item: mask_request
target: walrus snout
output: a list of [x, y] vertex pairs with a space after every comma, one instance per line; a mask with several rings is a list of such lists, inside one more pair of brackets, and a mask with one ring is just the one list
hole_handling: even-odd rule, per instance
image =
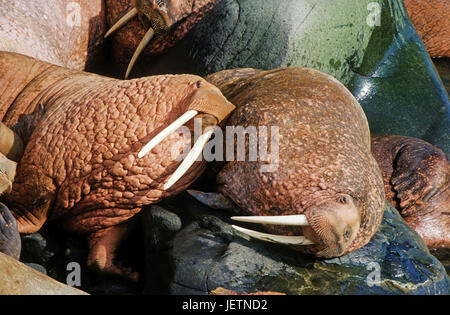
[[194, 92], [185, 100], [188, 102], [187, 111], [158, 134], [154, 137], [142, 148], [138, 154], [138, 158], [142, 158], [148, 154], [151, 150], [165, 139], [171, 134], [186, 123], [195, 118], [199, 118], [202, 123], [202, 133], [198, 138], [189, 152], [177, 169], [171, 176], [164, 186], [164, 190], [168, 190], [183, 177], [197, 160], [202, 153], [204, 148], [214, 133], [214, 127], [220, 125], [230, 114], [236, 107], [226, 99], [218, 88], [203, 80], [197, 80], [189, 85], [194, 86]]
[[346, 253], [348, 249], [355, 239], [358, 233], [360, 227], [361, 221], [360, 211], [351, 196], [346, 194], [342, 194], [335, 198], [310, 207], [304, 212], [310, 225], [303, 227], [304, 236], [314, 242], [317, 249], [316, 256], [328, 258], [340, 256]]
[[186, 0], [133, 0], [134, 8], [130, 10], [117, 21], [108, 31], [105, 35], [105, 39], [137, 16], [147, 30], [135, 51], [131, 59], [124, 78], [128, 78], [131, 71], [136, 61], [143, 51], [150, 43], [155, 36], [162, 38], [168, 34], [175, 26], [180, 24], [184, 19], [195, 11], [207, 4], [211, 0], [184, 1]]

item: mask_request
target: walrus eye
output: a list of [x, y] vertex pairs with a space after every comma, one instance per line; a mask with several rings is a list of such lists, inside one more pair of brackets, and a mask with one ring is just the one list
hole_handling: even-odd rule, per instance
[[197, 81], [196, 83], [196, 87], [199, 89], [203, 86], [203, 82], [201, 81]]

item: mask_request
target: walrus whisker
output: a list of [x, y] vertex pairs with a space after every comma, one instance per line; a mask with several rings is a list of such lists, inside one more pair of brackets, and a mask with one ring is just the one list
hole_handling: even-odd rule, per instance
[[177, 119], [148, 142], [141, 150], [138, 155], [138, 158], [141, 158], [148, 154], [150, 151], [160, 143], [168, 136], [173, 132], [190, 120], [195, 117], [199, 113], [195, 110], [190, 110], [185, 113]]
[[133, 55], [126, 72], [125, 79], [127, 79], [137, 59], [145, 48], [149, 43], [156, 33], [154, 31], [151, 27], [144, 36], [142, 40], [139, 44], [134, 54]]
[[240, 232], [254, 238], [269, 242], [290, 245], [312, 245], [315, 244], [304, 236], [285, 236], [270, 234], [263, 233], [243, 228], [238, 226], [232, 225], [233, 228], [239, 232]]
[[104, 38], [107, 38], [109, 36], [124, 25], [138, 14], [138, 10], [135, 8], [134, 8], [131, 10], [122, 17], [119, 21], [114, 24], [104, 36]]
[[251, 216], [231, 217], [231, 219], [235, 221], [252, 223], [267, 224], [275, 225], [296, 226], [309, 226], [308, 220], [305, 215], [288, 215], [284, 216]]
[[172, 175], [164, 186], [164, 190], [168, 190], [184, 175], [195, 162], [200, 154], [202, 153], [203, 149], [207, 143], [214, 133], [214, 129], [212, 127], [208, 130], [198, 138], [193, 147], [186, 157], [175, 172]]

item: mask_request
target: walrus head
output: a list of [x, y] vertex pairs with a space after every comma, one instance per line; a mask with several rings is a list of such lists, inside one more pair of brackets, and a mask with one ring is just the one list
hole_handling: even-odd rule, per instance
[[279, 216], [239, 217], [232, 217], [233, 220], [244, 222], [265, 224], [267, 229], [272, 231], [277, 234], [266, 234], [234, 226], [237, 230], [255, 238], [277, 243], [290, 245], [292, 247], [313, 253], [318, 257], [337, 257], [345, 254], [352, 245], [356, 238], [360, 230], [361, 224], [361, 209], [357, 202], [349, 195], [340, 193], [337, 197], [331, 198], [309, 207], [301, 215]]
[[[110, 29], [106, 34], [105, 38], [113, 33], [137, 16], [147, 31], [135, 51], [132, 57], [127, 70], [125, 78], [128, 77], [137, 59], [147, 46], [154, 46], [155, 50], [163, 50], [167, 47], [182, 39], [184, 36], [197, 22], [216, 0], [133, 0], [133, 8], [120, 18]], [[169, 39], [169, 33], [173, 33]]]

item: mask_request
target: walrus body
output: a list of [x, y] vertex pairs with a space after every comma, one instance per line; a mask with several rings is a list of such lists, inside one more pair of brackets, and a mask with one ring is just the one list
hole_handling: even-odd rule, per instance
[[[307, 72], [300, 76], [301, 70], [285, 69], [266, 72], [250, 69], [238, 69], [216, 73], [209, 77], [238, 108], [228, 121], [229, 125], [254, 126], [267, 124], [280, 127], [281, 133], [279, 171], [265, 174], [259, 172], [259, 163], [241, 162], [229, 162], [217, 177], [220, 190], [249, 214], [264, 215], [285, 215], [302, 213], [305, 205], [316, 202], [316, 198], [329, 191], [345, 191], [345, 184], [368, 188], [363, 192], [369, 195], [380, 185], [376, 181], [368, 185], [366, 181], [377, 174], [373, 158], [365, 159], [359, 156], [359, 151], [351, 147], [357, 142], [367, 144], [366, 130], [354, 132], [351, 128], [358, 128], [365, 119], [362, 115], [356, 115], [353, 120], [346, 123], [339, 123], [346, 111], [338, 110], [333, 112], [335, 100], [343, 99], [339, 94], [331, 94], [326, 102], [321, 99], [336, 82], [329, 81], [324, 89], [316, 82], [316, 78]], [[450, 224], [449, 220], [450, 204], [449, 176], [450, 170], [448, 159], [443, 151], [422, 140], [403, 136], [371, 135], [371, 148], [363, 149], [371, 151], [381, 170], [387, 200], [398, 209], [409, 225], [421, 235], [430, 249], [450, 249]], [[343, 159], [341, 167], [336, 167], [342, 174], [333, 173], [334, 165], [339, 162], [335, 154]], [[350, 157], [344, 158], [346, 152], [352, 152]], [[214, 203], [221, 203], [220, 199], [213, 199]], [[330, 139], [329, 130], [335, 139]], [[336, 143], [343, 146], [340, 151]], [[344, 142], [352, 137], [355, 139]]]
[[[26, 146], [20, 161], [11, 193], [4, 196], [5, 201], [17, 220], [20, 233], [32, 233], [38, 230], [47, 219], [60, 219], [67, 228], [76, 232], [88, 234], [91, 249], [88, 264], [107, 272], [122, 273], [112, 262], [115, 248], [126, 230], [122, 223], [127, 222], [138, 212], [143, 205], [154, 203], [184, 189], [202, 173], [205, 163], [197, 163], [176, 185], [167, 191], [163, 185], [179, 164], [176, 160], [190, 140], [180, 135], [172, 135], [145, 157], [138, 158], [138, 153], [142, 146], [158, 132], [186, 111], [197, 110], [205, 116], [210, 115], [219, 122], [234, 108], [222, 95], [219, 90], [199, 77], [190, 75], [149, 77], [130, 81], [122, 81], [62, 68], [21, 55], [0, 52], [0, 67], [5, 71], [0, 74], [0, 86], [4, 91], [0, 100], [3, 122], [8, 126], [15, 126], [16, 134], [22, 138]], [[214, 116], [217, 110], [223, 110], [221, 118]]]
[[[314, 70], [302, 68], [287, 68], [264, 72], [259, 72], [251, 69], [223, 71], [208, 77], [209, 81], [218, 86], [222, 91], [237, 107], [227, 123], [228, 126], [279, 126], [279, 156], [271, 156], [270, 160], [279, 166], [273, 172], [261, 173], [261, 166], [268, 162], [231, 161], [227, 163], [217, 176], [219, 190], [238, 205], [247, 215], [266, 216], [279, 216], [305, 214], [310, 225], [302, 231], [316, 245], [302, 246], [301, 250], [320, 256], [335, 257], [356, 249], [368, 242], [381, 223], [384, 205], [384, 192], [381, 174], [370, 148], [370, 132], [366, 118], [359, 104], [345, 87], [332, 77]], [[352, 224], [351, 214], [355, 206], [359, 224]], [[270, 227], [274, 231], [293, 232], [288, 229]]]
[[450, 249], [450, 165], [446, 154], [441, 150], [422, 140], [403, 136], [388, 136], [374, 135], [372, 139], [372, 151], [382, 171], [387, 200], [398, 210], [410, 227], [419, 233], [428, 247], [435, 250]]
[[1, 0], [0, 5], [0, 51], [6, 51], [20, 53], [57, 65], [72, 69], [83, 70], [97, 61], [100, 54], [103, 41], [103, 36], [106, 30], [105, 8], [102, 0], [76, 1], [70, 0], [42, 1], [17, 0], [13, 1]]
[[428, 53], [433, 57], [450, 57], [450, 29], [449, 25], [450, 15], [450, 2], [447, 0], [435, 0], [431, 1], [423, 0], [405, 0], [404, 3], [410, 17], [417, 31], [427, 48]]

